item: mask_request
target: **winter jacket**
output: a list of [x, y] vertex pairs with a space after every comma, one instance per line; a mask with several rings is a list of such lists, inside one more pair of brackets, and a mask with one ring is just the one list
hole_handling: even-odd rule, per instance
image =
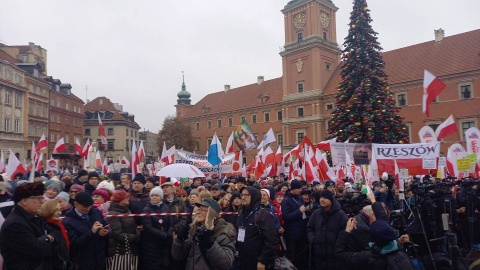
[[274, 222], [276, 230], [278, 231], [280, 228], [280, 223], [278, 215], [277, 215], [275, 207], [273, 207], [268, 201], [267, 205], [261, 204], [261, 207], [269, 211], [274, 218]]
[[45, 233], [52, 235], [56, 240], [62, 237], [61, 233], [53, 231], [41, 218], [32, 215], [19, 206], [16, 206], [9, 216], [4, 222], [0, 232], [0, 242], [1, 254], [4, 260], [5, 269], [17, 269], [21, 270], [44, 269], [54, 269], [50, 261], [56, 256], [55, 247], [59, 243], [55, 241], [52, 243], [48, 242]]
[[273, 217], [270, 213], [260, 207], [261, 195], [260, 190], [250, 186], [246, 188], [251, 196], [251, 201], [249, 206], [241, 210], [238, 219], [238, 228], [245, 228], [245, 237], [244, 242], [237, 241], [237, 247], [240, 260], [240, 269], [245, 270], [256, 269], [257, 264], [259, 261], [268, 266], [273, 262], [275, 253], [276, 246], [278, 242], [277, 232], [273, 229], [275, 225]]
[[306, 226], [308, 221], [305, 213], [305, 219], [303, 214], [300, 210], [300, 206], [304, 205], [299, 196], [295, 196], [288, 191], [281, 204], [282, 211], [282, 215], [284, 222], [285, 227], [284, 228], [285, 232], [284, 235], [287, 241], [296, 241], [304, 239], [306, 231]]
[[5, 194], [1, 195], [0, 196], [0, 203], [2, 203], [2, 206], [0, 206], [0, 212], [3, 216], [5, 218], [9, 217], [8, 216], [12, 211], [14, 207], [14, 205], [13, 196], [7, 192]]
[[327, 212], [322, 208], [317, 209], [312, 215], [307, 225], [307, 236], [309, 243], [313, 245], [313, 249], [316, 269], [336, 269], [340, 267], [334, 257], [335, 256], [334, 249], [337, 237], [340, 231], [345, 229], [348, 218], [341, 208], [340, 204], [334, 198], [330, 210]]
[[[172, 201], [170, 201], [165, 198], [163, 198], [163, 203], [167, 208], [169, 213], [184, 213], [187, 211], [185, 207], [185, 203], [181, 200], [175, 195], [174, 196]], [[173, 231], [177, 232], [181, 229], [186, 226], [187, 222], [187, 220], [186, 216], [174, 216], [172, 217], [173, 223]]]
[[388, 254], [392, 254], [395, 252], [399, 252], [399, 249], [397, 241], [393, 241], [388, 245], [383, 248], [380, 248], [374, 245], [371, 249], [358, 252], [349, 251], [348, 245], [350, 234], [343, 230], [339, 234], [335, 246], [335, 252], [337, 260], [341, 261], [345, 264], [352, 269], [388, 270], [387, 258]]
[[[144, 187], [141, 193], [136, 192], [131, 189], [128, 191], [130, 195], [129, 198], [129, 209], [131, 213], [136, 214], [142, 213], [143, 210], [149, 201], [149, 191], [148, 193]], [[135, 223], [138, 225], [142, 225], [142, 219], [139, 217], [135, 217]]]
[[88, 220], [83, 217], [78, 215], [73, 206], [66, 214], [63, 223], [70, 239], [71, 262], [77, 265], [79, 269], [88, 270], [104, 269], [106, 265], [106, 257], [108, 246], [109, 235], [103, 236], [103, 237], [99, 235], [99, 230], [94, 234], [91, 229], [93, 225], [96, 221], [100, 222], [104, 227], [107, 223], [98, 209], [92, 207], [88, 214]]
[[367, 218], [366, 214], [360, 213], [355, 216], [356, 222], [356, 229], [351, 233], [350, 242], [350, 246], [352, 251], [361, 251], [369, 248], [368, 244], [371, 242], [370, 229], [369, 221]]
[[[220, 218], [216, 222], [213, 229], [213, 234], [210, 238], [215, 243], [208, 249], [203, 251], [213, 270], [229, 270], [235, 256], [235, 243], [236, 235], [233, 225]], [[171, 252], [174, 259], [179, 260], [187, 260], [186, 265], [186, 270], [201, 269], [209, 269], [208, 264], [205, 260], [202, 254], [201, 248], [198, 243], [198, 237], [196, 234], [196, 230], [197, 226], [193, 226], [187, 239], [185, 240], [174, 239]]]
[[87, 181], [84, 188], [84, 192], [88, 193], [91, 197], [92, 195], [92, 193], [96, 190], [96, 186], [89, 185], [91, 184]]
[[[69, 247], [68, 249], [66, 240], [61, 231], [61, 227], [59, 227], [64, 225], [62, 224], [57, 224], [54, 222], [56, 222], [60, 223], [60, 220], [53, 221], [53, 220], [48, 219], [44, 220], [46, 221], [47, 225], [51, 227], [56, 232], [57, 236], [58, 234], [62, 236], [63, 237], [56, 238], [55, 241], [57, 243], [54, 247], [54, 251], [53, 252], [57, 255], [50, 259], [50, 260], [52, 267], [52, 269], [63, 269], [64, 263], [68, 263], [69, 261]], [[66, 237], [68, 238], [68, 234]]]
[[[168, 216], [146, 216], [142, 218], [143, 228], [141, 246], [142, 252], [143, 268], [144, 270], [153, 269], [168, 269], [170, 262], [170, 255], [173, 225], [172, 217]], [[168, 213], [168, 207], [163, 202], [160, 206], [154, 205], [153, 206], [149, 201], [143, 211], [145, 213]]]
[[[110, 225], [111, 231], [109, 239], [108, 256], [109, 257], [115, 256], [117, 249], [119, 254], [124, 255], [126, 252], [126, 239], [127, 239], [129, 247], [130, 252], [134, 255], [139, 255], [139, 250], [140, 234], [137, 229], [137, 226], [133, 217], [122, 217], [118, 218], [107, 218], [107, 221]], [[112, 201], [110, 203], [109, 214], [130, 214], [128, 207], [123, 206], [117, 203]]]

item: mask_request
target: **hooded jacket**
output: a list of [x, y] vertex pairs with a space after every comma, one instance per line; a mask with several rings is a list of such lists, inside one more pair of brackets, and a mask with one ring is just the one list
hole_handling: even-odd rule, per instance
[[257, 262], [261, 262], [268, 267], [273, 262], [275, 253], [275, 249], [278, 242], [277, 231], [272, 229], [275, 228], [274, 220], [273, 216], [268, 210], [261, 208], [260, 204], [261, 200], [261, 191], [255, 188], [250, 186], [242, 188], [241, 193], [245, 188], [249, 192], [251, 200], [249, 205], [243, 208], [239, 214], [238, 221], [238, 229], [245, 228], [245, 237], [243, 242], [237, 241], [237, 248], [239, 252], [240, 262], [240, 269], [244, 270], [257, 269]]
[[334, 199], [330, 210], [327, 212], [322, 208], [317, 209], [312, 215], [307, 225], [307, 235], [309, 243], [313, 245], [314, 250], [315, 264], [316, 269], [337, 269], [339, 268], [335, 259], [335, 254], [334, 250], [337, 237], [340, 231], [345, 229], [348, 218], [341, 208], [340, 203]]
[[[235, 256], [235, 240], [236, 236], [234, 227], [231, 224], [220, 218], [215, 223], [213, 230], [213, 234], [211, 238], [214, 242], [212, 248], [205, 250], [205, 254], [214, 270], [229, 270]], [[201, 252], [199, 245], [198, 237], [196, 234], [197, 225], [193, 226], [188, 237], [185, 241], [177, 239], [179, 238], [174, 239], [171, 252], [174, 259], [179, 260], [187, 260], [186, 265], [186, 270], [201, 269], [209, 269], [208, 264], [205, 260]]]
[[287, 191], [286, 195], [281, 204], [282, 212], [282, 217], [284, 221], [284, 228], [285, 232], [284, 234], [285, 238], [289, 241], [298, 241], [304, 239], [308, 220], [305, 214], [305, 218], [303, 218], [303, 214], [300, 210], [300, 208], [303, 204], [303, 200], [298, 196], [293, 195], [290, 191]]

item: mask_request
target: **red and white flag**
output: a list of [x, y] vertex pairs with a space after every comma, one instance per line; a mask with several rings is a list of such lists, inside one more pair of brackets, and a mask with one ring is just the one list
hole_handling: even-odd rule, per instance
[[453, 115], [450, 115], [443, 123], [438, 126], [435, 132], [438, 141], [445, 137], [449, 135], [457, 132], [457, 127], [454, 121]]
[[327, 180], [337, 181], [336, 176], [334, 172], [330, 166], [329, 165], [326, 157], [326, 153], [321, 153], [321, 152], [317, 147], [316, 152], [316, 157], [318, 164], [319, 178], [324, 181]]
[[88, 154], [90, 146], [91, 146], [90, 139], [87, 139], [83, 148], [81, 156], [85, 158], [86, 157], [88, 157]]
[[100, 152], [101, 151], [97, 150], [95, 158], [95, 168], [102, 168], [102, 164]]
[[36, 147], [35, 152], [37, 153], [41, 153], [39, 152], [47, 148], [48, 144], [47, 140], [46, 139], [44, 134], [43, 133]]
[[225, 154], [233, 153], [234, 151], [234, 132], [232, 131], [231, 135], [230, 135], [228, 140], [227, 143], [225, 151]]
[[135, 140], [132, 141], [131, 156], [131, 163], [132, 175], [132, 179], [138, 172], [138, 166], [140, 163], [138, 156]]
[[264, 151], [262, 156], [262, 160], [264, 164], [265, 169], [266, 168], [274, 162], [275, 155], [273, 151], [269, 145]]
[[265, 146], [270, 143], [276, 141], [276, 139], [272, 128], [270, 128], [268, 132], [266, 134], [264, 138], [260, 143], [257, 148], [258, 149], [263, 148], [261, 147]]
[[331, 151], [331, 148], [330, 143], [335, 143], [337, 138], [335, 136], [335, 138], [328, 140], [320, 142], [317, 144], [317, 148], [320, 150], [329, 151]]
[[24, 174], [26, 171], [23, 165], [17, 158], [14, 153], [10, 150], [9, 158], [6, 170], [7, 175], [13, 180], [14, 176], [18, 173], [20, 173]]
[[121, 162], [121, 164], [127, 165], [127, 167], [130, 167], [130, 161], [124, 156], [123, 155]]
[[429, 72], [430, 71], [425, 70], [424, 73], [424, 77], [423, 86], [424, 90], [422, 108], [422, 112], [426, 113], [427, 117], [431, 116], [430, 115], [429, 106], [433, 101], [441, 92], [446, 86], [442, 81]]
[[108, 173], [109, 168], [108, 161], [107, 157], [104, 157], [104, 160], [102, 166], [102, 173], [100, 174], [105, 175]]
[[0, 155], [0, 173], [4, 173], [5, 171], [5, 163], [3, 151], [0, 151], [1, 152]]
[[65, 144], [64, 139], [63, 137], [59, 139], [55, 145], [54, 149], [53, 150], [53, 154], [55, 154], [63, 152], [65, 149]]
[[77, 137], [75, 140], [75, 145], [74, 149], [77, 155], [82, 156], [82, 147], [80, 142]]
[[166, 163], [164, 164], [168, 165], [170, 164], [169, 159], [169, 152], [166, 147], [166, 143], [164, 141], [162, 151], [160, 159], [160, 161]]
[[141, 141], [139, 147], [138, 152], [138, 156], [140, 162], [145, 156], [145, 152], [144, 148], [143, 141]]
[[101, 145], [104, 146], [107, 144], [107, 141], [105, 132], [104, 127], [101, 120], [100, 115], [101, 114], [98, 114], [99, 128], [99, 129], [101, 136]]
[[36, 171], [40, 173], [42, 172], [43, 168], [43, 154], [40, 154], [38, 158], [38, 161], [36, 165]]

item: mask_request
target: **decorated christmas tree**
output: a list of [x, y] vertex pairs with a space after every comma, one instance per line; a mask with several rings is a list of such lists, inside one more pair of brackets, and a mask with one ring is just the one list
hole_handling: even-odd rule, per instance
[[400, 109], [396, 105], [394, 95], [390, 92], [387, 75], [384, 71], [384, 62], [380, 53], [382, 49], [370, 24], [372, 20], [365, 0], [354, 0], [354, 6], [350, 18], [350, 28], [344, 43], [345, 48], [342, 54], [341, 76], [342, 80], [338, 88], [335, 107], [332, 113], [333, 118], [329, 123], [329, 138], [337, 137], [337, 141], [345, 141], [367, 143], [408, 143], [408, 130], [403, 122], [403, 118], [398, 113]]

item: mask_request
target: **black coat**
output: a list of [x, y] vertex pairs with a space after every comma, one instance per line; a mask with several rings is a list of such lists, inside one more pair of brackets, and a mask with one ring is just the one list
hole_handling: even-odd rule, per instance
[[[167, 212], [174, 213], [185, 213], [187, 212], [184, 201], [178, 199], [178, 198], [175, 194], [174, 197], [172, 201], [171, 202], [169, 201], [165, 198], [163, 198], [163, 204], [168, 208]], [[173, 231], [178, 232], [187, 225], [187, 217], [185, 216], [174, 216], [172, 217], [173, 223]]]
[[103, 237], [99, 235], [99, 231], [94, 234], [91, 229], [94, 223], [97, 221], [101, 223], [105, 226], [107, 223], [104, 219], [101, 212], [96, 208], [92, 207], [88, 215], [90, 220], [87, 220], [77, 214], [73, 206], [67, 213], [63, 223], [70, 239], [71, 262], [78, 265], [79, 269], [85, 270], [92, 269], [105, 269], [106, 265], [106, 257], [108, 245], [108, 240], [109, 236], [107, 235]]
[[361, 251], [369, 248], [369, 242], [371, 242], [370, 230], [370, 226], [367, 217], [363, 215], [365, 214], [360, 213], [355, 216], [356, 222], [356, 229], [351, 233], [350, 242], [350, 246], [353, 251]]
[[[144, 270], [151, 269], [161, 269], [168, 268], [170, 261], [170, 253], [172, 241], [173, 222], [171, 216], [146, 216], [142, 218], [143, 228], [141, 246], [142, 251], [143, 267]], [[163, 202], [160, 206], [152, 205], [149, 201], [143, 211], [145, 213], [168, 213], [168, 207]]]
[[240, 228], [245, 227], [245, 237], [244, 242], [237, 241], [237, 248], [240, 259], [240, 269], [245, 270], [256, 269], [257, 264], [259, 261], [267, 266], [272, 263], [275, 254], [275, 250], [278, 243], [278, 237], [275, 228], [273, 215], [267, 210], [260, 207], [261, 195], [260, 190], [253, 187], [246, 187], [251, 196], [251, 201], [250, 205], [239, 213], [238, 222], [238, 227]]
[[46, 233], [50, 234], [56, 239], [62, 238], [61, 233], [55, 231], [44, 222], [42, 218], [36, 217], [27, 212], [18, 205], [15, 208], [5, 221], [2, 226], [0, 233], [0, 247], [6, 269], [32, 270], [33, 269], [55, 269], [52, 265], [51, 260], [56, 257], [55, 250], [55, 242], [51, 243], [47, 241]]
[[306, 231], [306, 226], [309, 219], [302, 217], [303, 215], [299, 208], [303, 205], [303, 202], [299, 196], [295, 196], [288, 191], [284, 199], [281, 204], [282, 213], [282, 217], [284, 221], [284, 235], [287, 241], [298, 241], [304, 239]]
[[307, 225], [307, 235], [309, 243], [313, 245], [315, 262], [316, 269], [335, 269], [339, 268], [338, 264], [334, 257], [335, 255], [334, 248], [337, 237], [340, 231], [345, 229], [348, 218], [341, 208], [340, 204], [335, 200], [333, 200], [330, 210], [326, 212], [321, 208], [317, 209], [312, 215]]
[[63, 270], [64, 263], [68, 263], [69, 261], [69, 250], [67, 247], [66, 241], [61, 232], [61, 229], [59, 225], [54, 223], [47, 220], [46, 221], [48, 226], [49, 226], [55, 231], [57, 235], [61, 235], [63, 237], [57, 238], [55, 240], [57, 244], [53, 246], [55, 247], [53, 252], [57, 255], [50, 260], [52, 267], [52, 269], [59, 269]]
[[[139, 250], [140, 234], [137, 229], [137, 226], [133, 217], [121, 217], [119, 218], [107, 218], [107, 222], [110, 224], [111, 230], [109, 241], [108, 257], [111, 257], [115, 255], [118, 248], [118, 254], [122, 255], [126, 253], [126, 244], [125, 242], [127, 239], [128, 243], [130, 252], [134, 255], [139, 255]], [[131, 214], [128, 208], [117, 203], [111, 201], [109, 210], [109, 214]]]

